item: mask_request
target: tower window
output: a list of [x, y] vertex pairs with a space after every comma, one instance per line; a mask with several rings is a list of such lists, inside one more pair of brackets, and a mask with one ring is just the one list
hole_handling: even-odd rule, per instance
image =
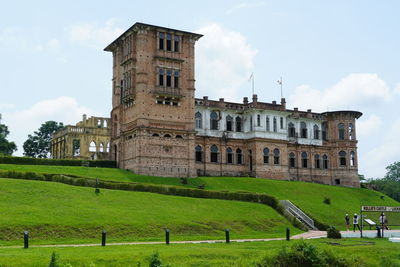
[[323, 167], [324, 169], [328, 169], [329, 166], [328, 157], [327, 155], [323, 155]]
[[171, 34], [167, 34], [166, 39], [167, 39], [166, 48], [167, 51], [172, 51], [172, 38]]
[[294, 138], [295, 136], [295, 131], [296, 133], [294, 125], [291, 121], [288, 125], [289, 137]]
[[275, 148], [274, 151], [274, 164], [277, 165], [279, 164], [280, 160], [280, 152], [278, 148]]
[[167, 87], [171, 87], [172, 85], [172, 72], [171, 70], [167, 70], [166, 81], [166, 85]]
[[196, 122], [196, 128], [197, 128], [201, 129], [202, 127], [202, 114], [200, 112], [196, 112], [195, 116]]
[[233, 127], [233, 119], [229, 114], [226, 118], [226, 131], [232, 131]]
[[236, 163], [238, 164], [242, 164], [243, 162], [242, 150], [238, 148], [237, 150], [236, 148], [236, 156], [237, 160]]
[[218, 130], [218, 116], [216, 112], [214, 110], [212, 113], [211, 111], [210, 118], [211, 130]]
[[284, 128], [283, 117], [280, 117], [280, 128], [283, 129]]
[[327, 141], [327, 126], [326, 122], [323, 122], [322, 125], [322, 140]]
[[355, 156], [355, 152], [353, 151], [351, 151], [350, 154], [350, 166], [352, 167], [356, 166]]
[[203, 161], [203, 157], [202, 154], [203, 156], [202, 147], [199, 145], [198, 144], [195, 148], [195, 157], [197, 162], [201, 162]]
[[343, 123], [339, 123], [338, 126], [338, 134], [339, 140], [344, 140], [345, 138], [345, 127]]
[[180, 74], [179, 71], [174, 71], [174, 88], [179, 88], [179, 78]]
[[320, 155], [316, 154], [314, 157], [315, 162], [315, 166], [314, 167], [318, 169], [321, 167], [320, 164]]
[[273, 131], [276, 132], [277, 132], [277, 121], [275, 116], [273, 119]]
[[174, 36], [174, 52], [179, 52], [180, 36]]
[[344, 151], [340, 151], [339, 154], [339, 160], [340, 166], [344, 166], [348, 165], [346, 163], [346, 152]]
[[319, 139], [319, 131], [320, 133], [318, 125], [314, 125], [313, 127], [314, 133], [314, 139]]
[[233, 164], [233, 152], [232, 148], [228, 147], [226, 151], [227, 155], [227, 163], [229, 164]]
[[261, 117], [258, 113], [257, 118], [257, 126], [261, 126]]
[[159, 69], [159, 86], [164, 86], [164, 76], [165, 72], [164, 69]]
[[266, 118], [266, 131], [270, 131], [270, 121], [268, 115]]
[[307, 126], [305, 122], [301, 122], [300, 124], [301, 138], [307, 138]]
[[353, 124], [351, 123], [349, 123], [348, 129], [349, 135], [349, 139], [352, 140], [354, 139], [353, 132]]
[[264, 148], [263, 151], [263, 158], [264, 164], [269, 164], [269, 150], [268, 148]]
[[242, 130], [242, 126], [241, 128], [242, 124], [242, 121], [240, 117], [239, 116], [235, 118], [236, 122], [236, 132], [241, 132]]
[[164, 50], [164, 46], [165, 34], [163, 33], [159, 33], [159, 48], [160, 50]]

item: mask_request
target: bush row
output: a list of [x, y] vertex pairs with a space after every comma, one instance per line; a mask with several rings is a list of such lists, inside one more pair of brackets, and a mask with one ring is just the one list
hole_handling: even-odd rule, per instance
[[28, 172], [23, 172], [11, 170], [0, 170], [0, 177], [31, 180], [48, 181], [56, 182], [78, 186], [95, 187], [108, 189], [145, 192], [157, 193], [167, 195], [183, 196], [187, 197], [202, 198], [243, 201], [264, 204], [270, 206], [283, 215], [283, 209], [279, 204], [278, 200], [271, 196], [264, 194], [241, 192], [215, 191], [197, 189], [174, 186], [125, 182], [108, 181], [91, 178], [85, 178], [77, 176], [72, 177], [60, 174], [56, 174]]
[[99, 167], [116, 168], [116, 162], [108, 160], [86, 160], [64, 159], [46, 159], [26, 157], [0, 156], [0, 164], [9, 164], [32, 165], [49, 165], [72, 166], [78, 166]]

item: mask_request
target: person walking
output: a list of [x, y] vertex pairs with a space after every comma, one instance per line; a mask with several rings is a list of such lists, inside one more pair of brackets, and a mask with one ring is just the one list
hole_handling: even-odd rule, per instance
[[349, 231], [350, 219], [347, 213], [345, 216], [345, 226], [347, 231]]
[[387, 225], [388, 221], [386, 215], [382, 212], [379, 218], [379, 221], [381, 225], [381, 229], [384, 229], [389, 230], [388, 226]]
[[359, 224], [359, 219], [357, 214], [355, 212], [353, 219], [353, 232], [355, 232], [356, 226], [361, 233], [361, 230]]

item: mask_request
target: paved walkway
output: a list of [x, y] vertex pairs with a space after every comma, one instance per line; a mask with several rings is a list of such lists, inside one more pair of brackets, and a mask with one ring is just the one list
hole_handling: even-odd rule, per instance
[[[326, 231], [311, 231], [300, 234], [291, 237], [291, 239], [308, 239], [326, 237]], [[100, 244], [56, 244], [54, 245], [32, 245], [28, 247], [33, 248], [38, 248], [59, 247], [89, 247], [100, 246]], [[170, 244], [199, 244], [210, 243], [208, 244], [217, 243], [225, 243], [225, 240], [199, 240], [197, 241], [171, 241]], [[165, 244], [165, 241], [158, 241], [154, 242], [132, 242], [112, 243], [108, 243], [105, 245], [110, 246], [133, 245], [146, 245]], [[233, 243], [235, 242], [237, 243], [246, 242], [262, 242], [282, 240], [286, 238], [269, 238], [265, 239], [233, 239], [229, 241]], [[21, 246], [0, 246], [0, 248], [21, 248]]]

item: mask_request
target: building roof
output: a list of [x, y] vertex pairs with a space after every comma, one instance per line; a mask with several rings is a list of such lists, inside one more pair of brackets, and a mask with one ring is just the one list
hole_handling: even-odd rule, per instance
[[179, 32], [184, 34], [191, 35], [192, 35], [198, 38], [201, 38], [203, 35], [191, 32], [184, 31], [176, 29], [169, 28], [161, 26], [154, 25], [138, 22], [136, 22], [136, 23], [123, 33], [116, 39], [106, 47], [105, 46], [104, 51], [112, 51], [112, 47], [121, 39], [124, 37], [132, 30], [136, 27], [141, 26], [154, 28], [161, 29], [167, 31]]

